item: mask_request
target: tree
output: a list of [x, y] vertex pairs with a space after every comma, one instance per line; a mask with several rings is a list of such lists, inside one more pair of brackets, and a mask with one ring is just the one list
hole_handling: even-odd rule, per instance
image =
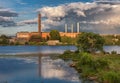
[[0, 38], [4, 39], [8, 39], [8, 37], [7, 36], [3, 34], [3, 35], [0, 36]]
[[84, 32], [80, 34], [77, 36], [77, 39], [78, 49], [85, 52], [89, 52], [92, 53], [98, 51], [103, 51], [103, 46], [105, 41], [104, 40], [99, 34], [91, 33], [90, 32], [88, 33]]
[[64, 43], [71, 44], [75, 44], [76, 42], [76, 38], [66, 37], [68, 36], [62, 36], [61, 38], [61, 42]]
[[59, 32], [60, 31], [55, 30], [51, 30], [50, 33], [50, 39], [53, 40], [61, 40], [61, 38]]
[[9, 43], [9, 38], [5, 35], [1, 35], [0, 38], [0, 45], [8, 45]]

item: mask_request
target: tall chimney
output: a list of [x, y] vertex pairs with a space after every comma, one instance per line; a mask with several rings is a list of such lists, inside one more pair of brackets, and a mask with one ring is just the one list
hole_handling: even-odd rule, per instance
[[71, 33], [73, 33], [73, 27], [74, 27], [72, 23], [71, 25]]
[[41, 37], [41, 14], [38, 14], [38, 32], [40, 35]]
[[67, 28], [68, 28], [67, 24], [65, 24], [65, 33], [67, 33]]
[[79, 23], [78, 21], [77, 26], [77, 33], [79, 33], [79, 27], [80, 29]]

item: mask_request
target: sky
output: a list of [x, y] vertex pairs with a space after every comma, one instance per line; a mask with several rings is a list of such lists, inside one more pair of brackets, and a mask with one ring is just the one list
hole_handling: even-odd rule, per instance
[[[17, 32], [26, 31], [32, 32], [37, 31], [37, 17], [38, 13], [41, 13], [42, 17], [42, 31], [45, 32], [54, 29], [61, 31], [61, 32], [64, 31], [64, 25], [67, 24], [68, 24], [68, 31], [70, 31], [70, 28], [73, 23], [74, 27], [74, 32], [76, 32], [76, 26], [78, 21], [80, 25], [80, 31], [83, 32], [92, 32], [104, 34], [119, 34], [120, 32], [120, 7], [119, 0], [112, 0], [117, 3], [105, 2], [101, 2], [99, 3], [92, 0], [0, 0], [0, 36], [1, 34], [12, 35], [16, 35]], [[102, 1], [107, 1], [105, 0], [99, 0]]]

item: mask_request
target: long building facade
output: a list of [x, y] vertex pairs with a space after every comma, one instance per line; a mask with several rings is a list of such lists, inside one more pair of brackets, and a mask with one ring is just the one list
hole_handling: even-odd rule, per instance
[[[28, 40], [33, 36], [38, 36], [40, 34], [37, 32], [18, 32], [17, 34], [17, 38], [19, 38], [28, 39]], [[79, 34], [81, 33], [69, 33], [59, 32], [61, 37], [64, 36], [65, 36], [69, 37], [74, 38]], [[41, 32], [41, 37], [45, 39], [48, 37], [50, 37], [49, 32]]]

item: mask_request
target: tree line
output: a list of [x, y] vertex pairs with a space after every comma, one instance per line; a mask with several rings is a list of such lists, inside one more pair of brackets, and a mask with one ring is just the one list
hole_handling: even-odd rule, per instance
[[[46, 41], [47, 42], [49, 40], [59, 40], [61, 43], [61, 45], [76, 45], [80, 47], [79, 49], [86, 51], [97, 51], [99, 47], [99, 50], [102, 50], [101, 46], [106, 45], [120, 45], [120, 36], [109, 35], [107, 36], [101, 36], [98, 34], [97, 34], [90, 32], [82, 32], [74, 38], [69, 37], [65, 36], [62, 36], [61, 38], [59, 31], [55, 30], [51, 30], [49, 34], [50, 35], [46, 37], [48, 38], [43, 38], [39, 36], [35, 35], [37, 36], [30, 36], [32, 37], [28, 40], [30, 41], [24, 41], [23, 40], [22, 45], [27, 45], [25, 44], [30, 45], [47, 45]], [[5, 35], [1, 35], [0, 38], [0, 45], [19, 45], [21, 44], [20, 42], [16, 40], [15, 42], [10, 42], [9, 39], [11, 38]], [[91, 49], [88, 48], [93, 48]], [[89, 49], [86, 49], [87, 48]]]

